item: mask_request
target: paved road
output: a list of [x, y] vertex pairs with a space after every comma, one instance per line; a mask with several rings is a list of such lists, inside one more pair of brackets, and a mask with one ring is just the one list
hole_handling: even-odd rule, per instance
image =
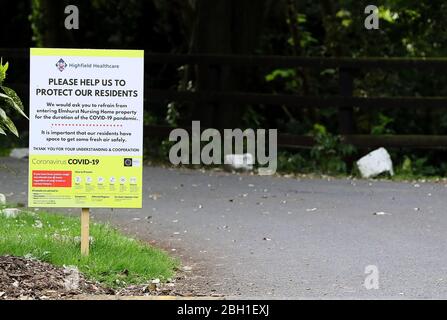
[[[144, 173], [144, 210], [93, 210], [96, 219], [110, 221], [126, 232], [156, 243], [182, 259], [184, 264], [191, 267], [198, 283], [206, 290], [243, 298], [397, 298], [447, 298], [447, 227], [446, 202], [447, 189], [444, 184], [379, 182], [362, 180], [321, 180], [235, 175], [222, 172], [207, 172], [146, 167]], [[0, 192], [8, 195], [11, 201], [26, 202], [27, 161], [4, 158], [0, 160]], [[366, 265], [377, 265], [379, 272], [379, 290], [366, 290], [364, 286]], [[389, 214], [381, 215], [372, 214], [383, 211]]]

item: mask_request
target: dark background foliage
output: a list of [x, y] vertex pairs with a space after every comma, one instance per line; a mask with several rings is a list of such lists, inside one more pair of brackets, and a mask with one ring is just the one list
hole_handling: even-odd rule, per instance
[[[2, 1], [0, 13], [0, 39], [2, 48], [53, 47], [105, 48], [132, 48], [143, 49], [147, 52], [276, 55], [323, 57], [445, 57], [447, 53], [447, 3], [442, 0], [421, 1], [411, 0], [360, 1], [356, 0], [170, 0], [57, 0]], [[199, 68], [163, 66], [155, 66], [147, 71], [151, 87], [164, 89], [246, 91], [269, 93], [277, 92], [316, 96], [338, 95], [338, 71], [333, 69], [316, 70], [257, 68], [228, 68], [223, 76]], [[263, 105], [218, 107], [176, 103], [146, 103], [146, 123], [152, 124], [188, 125], [192, 119], [201, 120], [204, 126], [231, 127], [278, 128], [280, 132], [299, 134], [315, 134], [315, 128], [323, 128], [327, 135], [338, 134], [336, 109], [271, 107]], [[446, 76], [438, 71], [405, 70], [397, 71], [367, 70], [356, 73], [354, 95], [362, 97], [413, 96], [447, 96]], [[366, 110], [354, 109], [355, 133], [372, 134], [447, 134], [447, 116], [443, 109], [407, 108]], [[394, 158], [403, 171], [415, 171], [428, 175], [445, 175], [444, 151], [392, 150]], [[300, 170], [323, 170], [309, 149], [285, 153], [285, 169]], [[66, 30], [63, 25], [65, 17], [64, 9], [67, 4], [78, 5], [80, 12], [80, 30]], [[380, 30], [366, 30], [364, 26], [365, 8], [370, 3], [380, 8]], [[12, 84], [27, 82], [26, 68], [12, 62], [7, 81]], [[26, 134], [19, 140], [9, 137], [0, 140], [4, 146], [26, 144]], [[342, 153], [343, 148], [335, 144], [326, 147]], [[16, 118], [22, 123], [21, 128], [26, 131], [26, 121]], [[344, 161], [342, 157], [322, 161]], [[342, 166], [338, 172], [349, 170]]]

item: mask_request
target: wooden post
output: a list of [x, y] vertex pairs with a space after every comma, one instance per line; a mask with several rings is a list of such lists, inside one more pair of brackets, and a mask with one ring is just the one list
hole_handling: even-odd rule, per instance
[[[349, 105], [345, 105], [339, 108], [339, 134], [345, 135], [354, 133], [353, 106]], [[339, 78], [340, 92], [342, 97], [353, 97], [353, 79], [352, 70], [343, 68], [339, 69]]]
[[88, 256], [89, 254], [89, 217], [90, 211], [89, 213], [89, 208], [82, 208], [81, 217], [81, 255], [84, 256]]

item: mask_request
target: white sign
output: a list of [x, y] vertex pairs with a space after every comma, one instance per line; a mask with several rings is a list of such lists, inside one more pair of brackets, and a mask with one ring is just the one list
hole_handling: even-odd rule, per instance
[[141, 207], [143, 128], [144, 51], [136, 50], [45, 49], [44, 49], [31, 49], [30, 60], [30, 157], [29, 206], [70, 207]]

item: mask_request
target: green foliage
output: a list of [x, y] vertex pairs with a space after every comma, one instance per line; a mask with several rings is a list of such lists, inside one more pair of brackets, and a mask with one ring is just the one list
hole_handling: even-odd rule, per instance
[[177, 123], [180, 116], [180, 113], [179, 113], [177, 104], [173, 102], [172, 102], [167, 105], [166, 120], [166, 122], [171, 126], [176, 126], [179, 124]]
[[275, 69], [270, 73], [265, 76], [265, 80], [268, 82], [269, 82], [273, 81], [279, 78], [286, 79], [288, 79], [296, 76], [296, 70], [292, 69]]
[[145, 110], [144, 111], [144, 115], [143, 120], [144, 126], [145, 126], [157, 123], [155, 118], [149, 111]]
[[351, 13], [348, 11], [344, 9], [342, 9], [337, 12], [336, 17], [340, 19], [341, 20], [341, 24], [342, 26], [347, 28], [350, 27], [353, 22], [353, 21], [351, 17]]
[[353, 155], [356, 150], [352, 145], [344, 143], [340, 137], [329, 133], [323, 125], [315, 124], [312, 134], [315, 140], [316, 144], [311, 150], [311, 158], [315, 161], [316, 167], [325, 173], [336, 174], [347, 174], [347, 166], [345, 160], [347, 157]]
[[260, 128], [265, 121], [262, 110], [255, 110], [255, 108], [251, 106], [247, 106], [242, 118], [242, 121], [244, 128]]
[[413, 168], [411, 159], [407, 156], [405, 156], [404, 159], [403, 163], [402, 163], [400, 171], [402, 174], [409, 175], [413, 174]]
[[2, 59], [0, 59], [0, 85], [2, 84], [6, 77], [6, 73], [9, 67], [9, 63], [7, 61], [4, 65]]
[[378, 113], [378, 116], [377, 123], [372, 126], [371, 130], [371, 134], [376, 135], [389, 134], [394, 133], [388, 127], [388, 125], [392, 124], [394, 121], [394, 119], [385, 115], [382, 113]]
[[[71, 217], [41, 212], [39, 214], [31, 213], [23, 213], [14, 219], [7, 218], [0, 214], [0, 255], [7, 255], [24, 256], [29, 254], [38, 259], [58, 266], [69, 265], [77, 266], [87, 277], [104, 283], [113, 287], [121, 287], [133, 284], [144, 284], [155, 278], [165, 280], [173, 275], [178, 262], [169, 257], [166, 253], [134, 239], [126, 237], [115, 229], [107, 225], [98, 223], [91, 223], [90, 232], [93, 239], [90, 256], [86, 258], [80, 256], [80, 245], [75, 237], [79, 237], [80, 223], [79, 219]], [[36, 228], [36, 223], [42, 226]]]
[[[447, 3], [443, 0], [424, 1], [410, 0], [390, 0], [379, 3], [380, 30], [369, 32], [364, 26], [366, 2], [350, 0], [330, 1], [293, 0], [286, 2], [296, 7], [294, 20], [288, 15], [281, 16], [284, 22], [280, 29], [279, 17], [268, 26], [268, 30], [272, 35], [263, 37], [271, 42], [264, 44], [264, 54], [286, 55], [297, 54], [301, 56], [326, 57], [447, 57], [447, 48], [441, 44], [447, 42], [447, 34], [444, 21], [447, 14]], [[429, 96], [447, 96], [446, 80], [438, 70], [417, 70], [410, 68], [391, 70], [360, 70], [355, 73], [354, 96], [361, 97]], [[354, 108], [354, 120], [357, 134], [434, 134], [445, 135], [447, 131], [447, 117], [443, 109], [403, 108], [371, 109]], [[325, 70], [317, 72], [309, 68], [300, 73], [298, 69], [285, 69], [269, 70], [264, 79], [269, 92], [292, 93], [313, 96], [326, 96], [339, 95], [338, 79], [338, 70]], [[295, 134], [305, 134], [314, 123], [320, 123], [330, 132], [337, 132], [336, 108], [321, 109], [301, 106], [297, 108], [288, 108], [288, 112], [277, 112], [275, 121], [280, 131]], [[327, 137], [322, 133], [313, 129], [318, 144], [312, 151], [312, 158], [302, 149], [294, 154], [300, 154], [307, 164], [300, 163], [301, 168], [309, 168], [313, 166], [320, 171], [344, 171], [344, 167], [339, 160], [344, 158], [333, 156], [345, 152], [335, 147], [344, 144], [335, 135]], [[394, 152], [393, 157], [394, 164], [404, 164], [404, 169], [412, 175], [445, 175], [446, 171], [441, 159], [445, 157], [445, 153], [438, 150], [424, 154], [413, 149], [403, 152]], [[297, 35], [299, 40], [311, 38], [316, 41], [308, 41], [296, 50], [292, 38]], [[283, 164], [299, 163], [291, 152], [284, 159]], [[272, 41], [282, 41], [282, 46], [278, 45], [272, 48]], [[332, 168], [328, 168], [326, 158], [334, 159], [330, 161]], [[302, 88], [306, 86], [309, 88], [306, 93]]]
[[295, 92], [301, 88], [302, 88], [303, 82], [301, 78], [297, 76], [297, 69], [276, 69], [269, 73], [265, 77], [265, 81], [268, 83], [274, 83], [272, 84], [283, 86], [286, 91], [291, 92]]
[[445, 174], [445, 168], [437, 168], [429, 164], [428, 163], [428, 157], [404, 156], [404, 159], [400, 167], [397, 168], [396, 173], [399, 176], [417, 178], [428, 176], [435, 176]]
[[394, 23], [398, 20], [399, 16], [397, 12], [393, 12], [388, 8], [384, 6], [379, 6], [379, 17], [382, 21], [382, 19], [389, 23]]
[[278, 152], [278, 157], [277, 162], [278, 166], [277, 168], [278, 172], [289, 172], [298, 173], [296, 172], [303, 173], [312, 172], [314, 169], [309, 159], [308, 155], [303, 154], [304, 152], [299, 153], [295, 153], [284, 151], [280, 151], [282, 152]]
[[19, 113], [25, 117], [24, 108], [22, 103], [15, 91], [3, 85], [9, 65], [8, 63], [3, 64], [2, 58], [0, 61], [0, 123], [0, 134], [5, 135], [7, 131], [9, 131], [18, 137], [19, 135], [17, 128], [13, 122], [7, 114], [5, 110], [11, 109]]
[[42, 47], [44, 46], [43, 39], [43, 21], [44, 19], [41, 6], [41, 0], [32, 0], [31, 3], [31, 13], [29, 17], [32, 33], [32, 39], [35, 43], [37, 47]]
[[318, 173], [336, 175], [341, 175], [348, 174], [349, 158], [353, 156], [356, 150], [352, 145], [344, 143], [340, 137], [332, 134], [327, 131], [326, 127], [320, 124], [315, 124], [311, 133], [316, 143], [309, 151], [291, 152], [278, 152], [278, 172], [284, 172], [307, 173]]
[[[246, 54], [317, 57], [447, 57], [447, 34], [445, 23], [447, 4], [446, 0], [387, 0], [379, 2], [380, 30], [366, 31], [364, 25], [366, 2], [351, 0], [327, 1], [292, 0], [288, 1], [265, 1], [264, 19], [259, 21], [259, 43], [255, 50]], [[102, 0], [80, 1], [81, 25], [90, 26], [86, 32], [70, 32], [70, 37], [49, 35], [61, 29], [53, 27], [48, 9], [49, 0], [31, 0], [24, 4], [5, 2], [0, 15], [4, 23], [0, 38], [12, 40], [29, 36], [26, 32], [16, 32], [18, 23], [25, 25], [23, 17], [29, 14], [34, 45], [45, 46], [49, 37], [63, 46], [67, 44], [65, 40], [73, 36], [75, 44], [81, 47], [96, 47], [143, 48], [150, 52], [183, 53], [195, 50], [193, 45], [196, 41], [193, 30], [203, 22], [198, 20], [199, 1], [125, 0]], [[343, 152], [343, 142], [327, 132], [337, 132], [337, 108], [315, 108], [311, 106], [281, 106], [277, 108], [250, 106], [245, 108], [241, 121], [245, 127], [267, 128], [276, 127], [281, 133], [306, 134], [312, 130], [318, 142], [312, 153], [302, 150], [284, 155], [285, 163], [327, 172], [327, 167], [319, 167], [318, 163], [324, 164], [324, 159]], [[272, 68], [266, 67], [248, 68], [247, 77], [241, 76], [233, 87], [248, 92], [281, 93], [326, 97], [339, 94], [339, 69], [318, 70], [311, 68]], [[399, 70], [362, 69], [355, 72], [354, 97], [447, 96], [446, 78], [436, 70], [417, 70], [407, 68]], [[404, 108], [380, 110], [373, 108], [354, 108], [355, 127], [358, 134], [436, 134], [443, 135], [447, 133], [447, 116], [443, 109]], [[197, 81], [193, 66], [188, 66], [183, 74], [173, 67], [153, 65], [150, 69], [150, 86], [165, 89], [179, 88], [178, 83], [191, 83], [194, 88]], [[188, 118], [191, 105], [174, 103], [168, 105], [151, 102], [151, 114], [145, 114], [145, 124], [166, 124], [177, 126], [180, 120]], [[436, 170], [437, 174], [442, 173], [439, 153], [421, 155], [410, 149], [405, 158], [403, 153], [396, 152], [393, 160], [397, 163], [411, 162], [412, 174]], [[17, 124], [22, 108], [15, 94], [2, 87], [0, 102], [0, 121], [9, 123], [0, 127], [1, 133], [16, 131], [10, 121], [4, 119], [5, 114]], [[214, 53], [242, 53], [235, 50], [240, 41], [233, 31], [222, 28], [214, 37], [230, 38], [229, 45], [223, 40], [220, 46], [205, 43], [202, 47], [213, 49]], [[321, 123], [326, 129], [326, 134], [315, 132], [314, 123]], [[243, 1], [233, 1], [231, 6], [232, 11], [238, 11]], [[237, 34], [247, 35], [251, 27], [247, 21], [246, 30], [241, 28]], [[345, 171], [336, 158], [333, 171]], [[4, 47], [28, 47], [29, 43], [11, 46], [9, 41]], [[229, 68], [229, 73], [241, 71]], [[189, 90], [185, 84], [181, 90]], [[251, 41], [256, 37], [245, 37]], [[2, 82], [5, 75], [0, 74]]]

